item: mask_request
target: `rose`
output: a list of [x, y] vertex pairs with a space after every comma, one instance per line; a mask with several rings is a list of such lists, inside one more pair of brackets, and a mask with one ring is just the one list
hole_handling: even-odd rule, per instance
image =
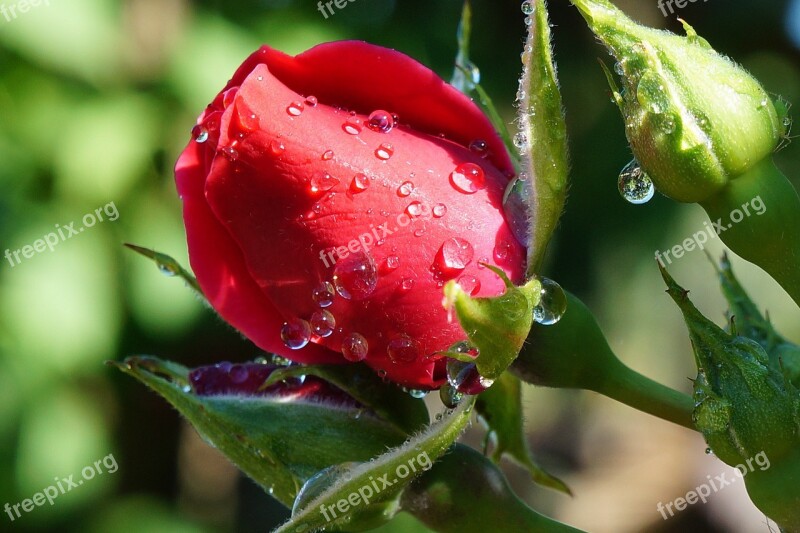
[[480, 262], [497, 264], [518, 282], [524, 273], [524, 251], [507, 226], [502, 213], [502, 195], [514, 169], [501, 140], [481, 111], [466, 97], [423, 66], [402, 53], [361, 42], [324, 43], [294, 58], [265, 46], [249, 57], [199, 118], [192, 139], [176, 164], [176, 182], [182, 199], [191, 265], [206, 296], [219, 315], [263, 349], [302, 363], [343, 363], [362, 360], [380, 374], [407, 387], [434, 388], [445, 380], [444, 362], [434, 354], [467, 337], [457, 321], [450, 321], [442, 303], [442, 283], [455, 278], [468, 291], [484, 297], [503, 293], [504, 283]]

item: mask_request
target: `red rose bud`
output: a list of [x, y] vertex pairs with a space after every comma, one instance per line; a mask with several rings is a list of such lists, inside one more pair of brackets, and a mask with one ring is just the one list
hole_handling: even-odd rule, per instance
[[395, 51], [360, 42], [339, 42], [320, 45], [294, 58], [265, 46], [249, 57], [199, 118], [192, 140], [176, 163], [176, 181], [183, 203], [191, 265], [208, 300], [221, 316], [263, 349], [305, 364], [364, 361], [381, 375], [411, 388], [435, 388], [446, 380], [445, 360], [427, 357], [467, 337], [458, 322], [449, 322], [441, 305], [443, 284], [454, 279], [472, 296], [493, 296], [503, 293], [504, 281], [478, 263], [496, 263], [517, 283], [523, 278], [525, 249], [514, 238], [502, 215], [502, 196], [514, 169], [502, 142], [486, 117], [469, 99], [419, 63]]

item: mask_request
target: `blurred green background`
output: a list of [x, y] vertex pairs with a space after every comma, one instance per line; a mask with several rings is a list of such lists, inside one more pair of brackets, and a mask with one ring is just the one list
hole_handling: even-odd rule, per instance
[[[4, 258], [0, 270], [0, 505], [16, 503], [112, 453], [119, 467], [12, 521], [0, 513], [1, 531], [161, 532], [266, 531], [288, 514], [201, 440], [164, 401], [102, 362], [144, 352], [194, 365], [255, 357], [259, 351], [201, 305], [179, 281], [161, 276], [151, 264], [121, 247], [125, 240], [169, 253], [188, 265], [179, 203], [171, 170], [196, 118], [244, 58], [263, 42], [293, 54], [326, 40], [361, 39], [401, 50], [449, 78], [455, 53], [455, 33], [461, 6], [460, 0], [357, 0], [325, 20], [312, 0], [207, 1], [161, 0], [43, 0], [40, 6], [0, 21], [0, 249], [16, 249], [113, 201], [121, 214], [13, 267]], [[556, 55], [568, 118], [573, 169], [569, 203], [546, 269], [550, 276], [581, 296], [594, 309], [615, 349], [632, 367], [686, 392], [693, 374], [690, 347], [679, 315], [664, 293], [652, 256], [704, 228], [701, 208], [676, 204], [659, 195], [645, 207], [626, 204], [616, 190], [616, 174], [630, 159], [621, 122], [595, 58], [609, 60], [566, 0], [551, 0]], [[726, 467], [705, 454], [700, 437], [588, 393], [530, 389], [525, 396], [531, 443], [542, 463], [573, 486], [574, 499], [531, 486], [521, 468], [504, 465], [518, 494], [538, 509], [592, 532], [766, 530], [765, 520], [749, 502], [740, 483], [664, 522], [655, 504], [673, 500]], [[718, 49], [748, 67], [770, 91], [800, 103], [800, 4], [777, 0], [714, 0], [692, 3], [678, 12]], [[473, 59], [481, 68], [482, 82], [511, 124], [524, 29], [518, 1], [474, 0]], [[784, 334], [800, 342], [800, 313], [778, 286], [756, 268], [733, 261], [746, 286]], [[695, 250], [670, 267], [707, 315], [722, 322], [724, 307], [707, 257]], [[643, 22], [678, 30], [676, 18], [664, 19], [654, 0], [624, 0], [618, 5]], [[792, 143], [776, 156], [780, 167], [800, 186], [800, 143]], [[427, 531], [408, 517], [401, 517], [384, 532]], [[482, 431], [475, 426], [466, 438], [479, 443]]]

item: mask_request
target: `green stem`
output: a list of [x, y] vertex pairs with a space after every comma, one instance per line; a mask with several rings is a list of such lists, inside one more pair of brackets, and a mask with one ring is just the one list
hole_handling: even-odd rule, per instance
[[[781, 285], [796, 303], [800, 306], [800, 197], [790, 182], [775, 165], [771, 158], [766, 158], [732, 181], [716, 195], [701, 203], [712, 222], [721, 223], [724, 231], [719, 234], [720, 238], [731, 250], [744, 259], [759, 266]], [[736, 222], [739, 216], [736, 211], [744, 215], [741, 221]]]

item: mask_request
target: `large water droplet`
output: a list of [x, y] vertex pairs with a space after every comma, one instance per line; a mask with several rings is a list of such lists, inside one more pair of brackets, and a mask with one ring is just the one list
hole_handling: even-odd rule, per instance
[[324, 338], [330, 336], [334, 331], [336, 322], [334, 316], [328, 310], [321, 310], [313, 313], [310, 320], [311, 327], [314, 334]]
[[494, 249], [494, 257], [498, 262], [502, 262], [507, 260], [512, 250], [512, 245], [505, 241], [501, 241], [497, 243]]
[[[336, 481], [341, 478], [345, 478], [350, 470], [358, 464], [354, 462], [350, 462], [331, 466], [320, 471], [315, 474], [306, 481], [298, 493], [293, 504], [292, 511], [292, 516], [294, 516], [311, 502], [318, 497]], [[299, 528], [294, 530], [300, 532]]]
[[291, 349], [295, 350], [300, 349], [306, 346], [310, 340], [312, 331], [310, 325], [307, 321], [300, 319], [293, 319], [283, 324], [281, 331], [281, 337], [285, 345]]
[[413, 218], [421, 216], [424, 213], [425, 209], [422, 203], [418, 201], [414, 201], [409, 204], [406, 209], [406, 213]]
[[341, 352], [344, 358], [352, 362], [359, 362], [364, 360], [367, 356], [369, 347], [366, 339], [358, 333], [351, 333], [342, 340]]
[[365, 191], [369, 187], [370, 181], [367, 175], [361, 173], [357, 173], [353, 178], [350, 187], [351, 193], [357, 194]]
[[343, 130], [347, 133], [351, 135], [358, 135], [362, 130], [362, 124], [360, 119], [356, 118], [349, 118], [342, 126]]
[[531, 184], [526, 175], [523, 174], [514, 179], [507, 190], [503, 205], [505, 217], [516, 239], [521, 245], [526, 246], [530, 229], [530, 220], [528, 208], [528, 203], [531, 197]]
[[458, 406], [464, 395], [460, 392], [448, 382], [439, 389], [440, 393], [440, 398], [442, 402], [447, 408], [452, 409]]
[[312, 194], [317, 194], [327, 192], [334, 188], [339, 183], [338, 179], [323, 171], [317, 173], [311, 178], [310, 185], [310, 190]]
[[302, 114], [304, 110], [304, 104], [298, 101], [294, 101], [288, 105], [286, 109], [287, 113], [291, 116], [298, 116]]
[[618, 180], [618, 188], [620, 193], [625, 200], [632, 204], [638, 205], [646, 203], [654, 196], [655, 188], [651, 179], [642, 169], [638, 162], [634, 159], [621, 170]]
[[366, 124], [371, 130], [382, 133], [388, 133], [395, 127], [395, 120], [393, 115], [383, 110], [376, 110], [371, 113]]
[[493, 380], [487, 379], [481, 376], [475, 363], [462, 362], [454, 359], [449, 359], [446, 366], [448, 383], [460, 393], [471, 395], [479, 394], [487, 389], [493, 384]]
[[249, 133], [258, 130], [259, 126], [259, 120], [257, 116], [241, 98], [237, 100], [235, 107], [236, 128], [244, 133]]
[[326, 308], [333, 304], [333, 302], [335, 295], [335, 288], [330, 282], [324, 281], [312, 290], [312, 299], [319, 307]]
[[454, 237], [446, 240], [442, 245], [440, 249], [440, 253], [442, 262], [441, 268], [447, 270], [454, 271], [462, 271], [471, 262], [474, 256], [474, 249], [471, 243], [461, 238]]
[[209, 132], [204, 126], [200, 125], [195, 125], [192, 129], [191, 133], [194, 140], [198, 143], [202, 143], [206, 142], [209, 136]]
[[397, 192], [398, 196], [402, 197], [406, 197], [410, 195], [414, 191], [415, 187], [413, 183], [409, 181], [404, 181], [398, 188]]
[[418, 343], [411, 338], [405, 335], [401, 335], [390, 340], [387, 346], [387, 352], [390, 358], [394, 363], [403, 365], [412, 363], [419, 357], [420, 351]]
[[394, 150], [392, 145], [388, 143], [383, 143], [376, 149], [375, 154], [377, 158], [383, 160], [387, 160], [393, 156]]
[[351, 254], [337, 262], [334, 271], [333, 282], [337, 292], [342, 297], [349, 300], [360, 300], [368, 297], [375, 290], [378, 279], [378, 274], [374, 259], [369, 253], [360, 251], [355, 254]]
[[473, 297], [480, 289], [481, 285], [480, 280], [474, 276], [461, 276], [457, 281], [458, 285], [468, 294]]
[[318, 98], [312, 95], [310, 95], [305, 99], [305, 103], [310, 107], [315, 107], [318, 103]]
[[436, 218], [440, 218], [444, 216], [447, 212], [447, 208], [445, 204], [441, 203], [434, 205], [432, 212], [434, 217]]
[[539, 304], [533, 309], [533, 317], [535, 322], [542, 325], [552, 325], [558, 322], [562, 317], [566, 311], [567, 305], [567, 298], [561, 286], [556, 282], [547, 278], [539, 278], [542, 285]]
[[486, 182], [484, 170], [479, 165], [472, 163], [462, 163], [456, 167], [450, 176], [451, 184], [459, 191], [466, 194], [472, 194], [486, 187]]

